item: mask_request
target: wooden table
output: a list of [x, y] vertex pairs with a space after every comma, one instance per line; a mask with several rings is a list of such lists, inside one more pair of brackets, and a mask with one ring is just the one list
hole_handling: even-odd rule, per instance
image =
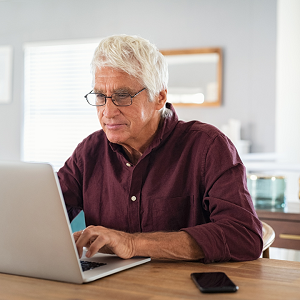
[[[121, 272], [88, 284], [78, 285], [44, 280], [4, 274], [0, 274], [0, 299], [10, 300], [35, 299], [75, 299], [79, 300], [98, 299], [130, 300], [143, 299], [163, 300], [190, 299], [278, 299], [300, 299], [300, 262], [293, 262], [261, 258], [255, 261], [245, 262], [215, 263], [206, 265], [194, 262], [177, 262], [155, 261]], [[240, 288], [236, 293], [210, 294], [202, 294], [196, 287], [190, 278], [191, 272], [208, 272], [211, 271], [224, 271]]]

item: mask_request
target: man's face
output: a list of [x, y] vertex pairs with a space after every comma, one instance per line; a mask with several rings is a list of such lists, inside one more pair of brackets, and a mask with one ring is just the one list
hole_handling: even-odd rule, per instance
[[[127, 149], [133, 148], [138, 151], [144, 151], [153, 137], [157, 129], [160, 118], [159, 110], [163, 107], [165, 100], [161, 101], [161, 96], [159, 96], [152, 102], [148, 102], [148, 95], [146, 89], [132, 99], [132, 105], [124, 107], [116, 106], [108, 97], [106, 104], [97, 108], [97, 114], [101, 125], [109, 141], [123, 146]], [[95, 81], [94, 92], [98, 92], [108, 96], [114, 93], [123, 92], [127, 92], [131, 95], [135, 95], [136, 93], [144, 88], [137, 79], [122, 71], [107, 67], [95, 70]]]

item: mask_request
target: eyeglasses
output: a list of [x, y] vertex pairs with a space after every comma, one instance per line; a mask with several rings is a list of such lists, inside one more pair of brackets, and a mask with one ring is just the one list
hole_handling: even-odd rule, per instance
[[120, 93], [114, 93], [109, 97], [101, 93], [93, 93], [93, 91], [84, 96], [89, 104], [93, 106], [103, 106], [107, 103], [107, 98], [111, 98], [112, 102], [117, 106], [130, 106], [132, 103], [132, 99], [144, 90], [147, 88], [144, 88], [138, 92], [134, 95], [133, 96], [128, 93], [124, 92]]

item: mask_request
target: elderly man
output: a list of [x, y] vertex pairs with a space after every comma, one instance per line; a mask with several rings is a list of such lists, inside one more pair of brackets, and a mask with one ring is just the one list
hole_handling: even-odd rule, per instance
[[88, 247], [87, 258], [98, 252], [113, 253], [125, 259], [135, 256], [148, 256], [153, 258], [185, 260], [200, 260], [204, 262], [251, 260], [258, 258], [262, 250], [262, 228], [256, 214], [249, 194], [247, 190], [245, 169], [231, 141], [213, 126], [196, 121], [187, 122], [179, 121], [172, 105], [167, 102], [167, 87], [168, 73], [166, 61], [156, 47], [144, 39], [134, 36], [119, 35], [106, 38], [101, 41], [95, 52], [92, 62], [92, 70], [94, 75], [93, 90], [85, 96], [89, 104], [95, 106], [102, 129], [93, 133], [80, 143], [72, 155], [58, 173], [70, 220], [71, 220], [83, 209], [87, 227], [84, 231], [74, 233], [78, 254], [82, 255], [83, 247]]

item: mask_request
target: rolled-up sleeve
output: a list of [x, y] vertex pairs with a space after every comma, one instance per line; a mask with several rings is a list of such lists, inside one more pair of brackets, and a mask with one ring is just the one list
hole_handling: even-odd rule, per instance
[[202, 165], [204, 181], [204, 196], [202, 200], [203, 209], [209, 212], [210, 216], [210, 222], [192, 227], [182, 229], [193, 237], [202, 249], [205, 255], [204, 263], [208, 263], [216, 261], [241, 261], [257, 259], [261, 255], [263, 243], [262, 238], [262, 225], [256, 214], [251, 197], [248, 191], [245, 167], [242, 163], [233, 144], [224, 135], [218, 135], [209, 146], [205, 158]]

